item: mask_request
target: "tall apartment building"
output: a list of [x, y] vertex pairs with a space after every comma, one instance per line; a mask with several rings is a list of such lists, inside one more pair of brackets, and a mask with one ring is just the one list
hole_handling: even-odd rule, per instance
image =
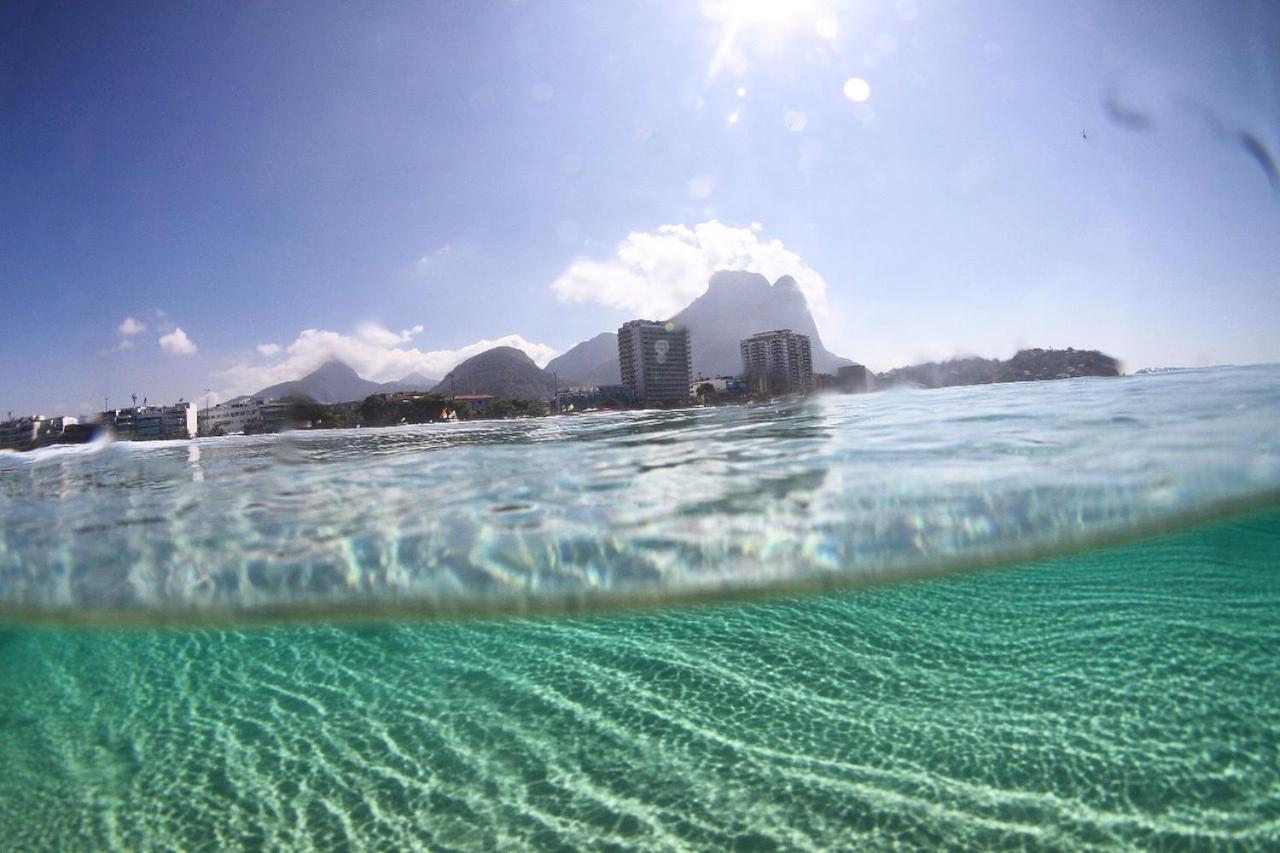
[[752, 392], [768, 394], [807, 393], [813, 390], [813, 375], [810, 340], [807, 336], [784, 329], [758, 333], [740, 342], [744, 378]]
[[690, 335], [688, 329], [668, 323], [644, 320], [634, 320], [626, 323], [618, 330], [618, 344], [622, 383], [630, 388], [636, 402], [643, 404], [679, 402], [689, 399], [689, 386], [692, 374]]

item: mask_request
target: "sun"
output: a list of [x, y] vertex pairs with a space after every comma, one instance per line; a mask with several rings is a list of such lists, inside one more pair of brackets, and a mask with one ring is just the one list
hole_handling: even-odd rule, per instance
[[708, 80], [714, 77], [722, 70], [743, 66], [742, 47], [745, 41], [767, 50], [777, 46], [797, 33], [815, 33], [822, 38], [833, 41], [839, 31], [835, 20], [824, 12], [824, 0], [704, 0], [699, 7], [701, 15], [719, 28], [716, 37], [717, 46], [708, 71]]
[[799, 2], [777, 2], [777, 0], [721, 0], [707, 5], [711, 8], [708, 16], [722, 20], [743, 29], [760, 29], [768, 31], [785, 30], [805, 17], [807, 3]]

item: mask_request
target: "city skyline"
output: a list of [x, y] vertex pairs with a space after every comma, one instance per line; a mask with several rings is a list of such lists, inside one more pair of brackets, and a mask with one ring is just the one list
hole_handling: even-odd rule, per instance
[[1280, 313], [1280, 199], [1274, 186], [1280, 92], [1274, 55], [1280, 12], [1265, 5], [1213, 9], [1194, 4], [999, 4], [970, 8], [909, 2], [766, 4], [729, 0], [696, 4], [614, 4], [600, 8], [522, 4], [281, 8], [63, 7], [17, 2], [0, 11], [0, 220], [1, 354], [8, 365], [0, 406], [18, 413], [86, 413], [136, 392], [160, 401], [258, 390], [337, 357], [378, 382], [416, 371], [441, 376], [453, 363], [495, 345], [517, 345], [540, 363], [635, 316], [667, 317], [693, 299], [719, 267], [795, 276], [830, 350], [879, 370], [963, 353], [1005, 358], [1021, 346], [1097, 348], [1138, 367], [1280, 360], [1271, 318]]

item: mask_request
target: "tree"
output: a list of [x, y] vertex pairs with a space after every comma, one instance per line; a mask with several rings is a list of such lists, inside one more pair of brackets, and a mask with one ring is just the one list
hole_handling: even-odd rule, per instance
[[341, 427], [343, 423], [341, 418], [328, 406], [320, 403], [309, 397], [304, 396], [288, 397], [287, 420], [290, 425], [300, 428], [320, 429]]

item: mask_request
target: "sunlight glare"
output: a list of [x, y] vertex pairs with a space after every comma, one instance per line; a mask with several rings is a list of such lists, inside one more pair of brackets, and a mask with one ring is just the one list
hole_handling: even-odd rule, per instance
[[864, 79], [857, 77], [852, 77], [845, 81], [843, 88], [843, 94], [850, 100], [856, 103], [864, 103], [870, 98], [871, 90], [869, 83]]
[[699, 11], [704, 18], [717, 24], [716, 46], [705, 77], [708, 82], [724, 71], [739, 74], [746, 72], [748, 62], [747, 55], [752, 49], [770, 49], [798, 34], [809, 33], [831, 41], [838, 33], [838, 24], [826, 11], [827, 0], [711, 0], [704, 0], [699, 5]]
[[710, 17], [728, 22], [736, 27], [776, 30], [784, 29], [799, 18], [804, 18], [809, 11], [806, 7], [812, 4], [804, 2], [777, 2], [777, 0], [718, 0], [718, 2], [704, 4], [704, 14]]

